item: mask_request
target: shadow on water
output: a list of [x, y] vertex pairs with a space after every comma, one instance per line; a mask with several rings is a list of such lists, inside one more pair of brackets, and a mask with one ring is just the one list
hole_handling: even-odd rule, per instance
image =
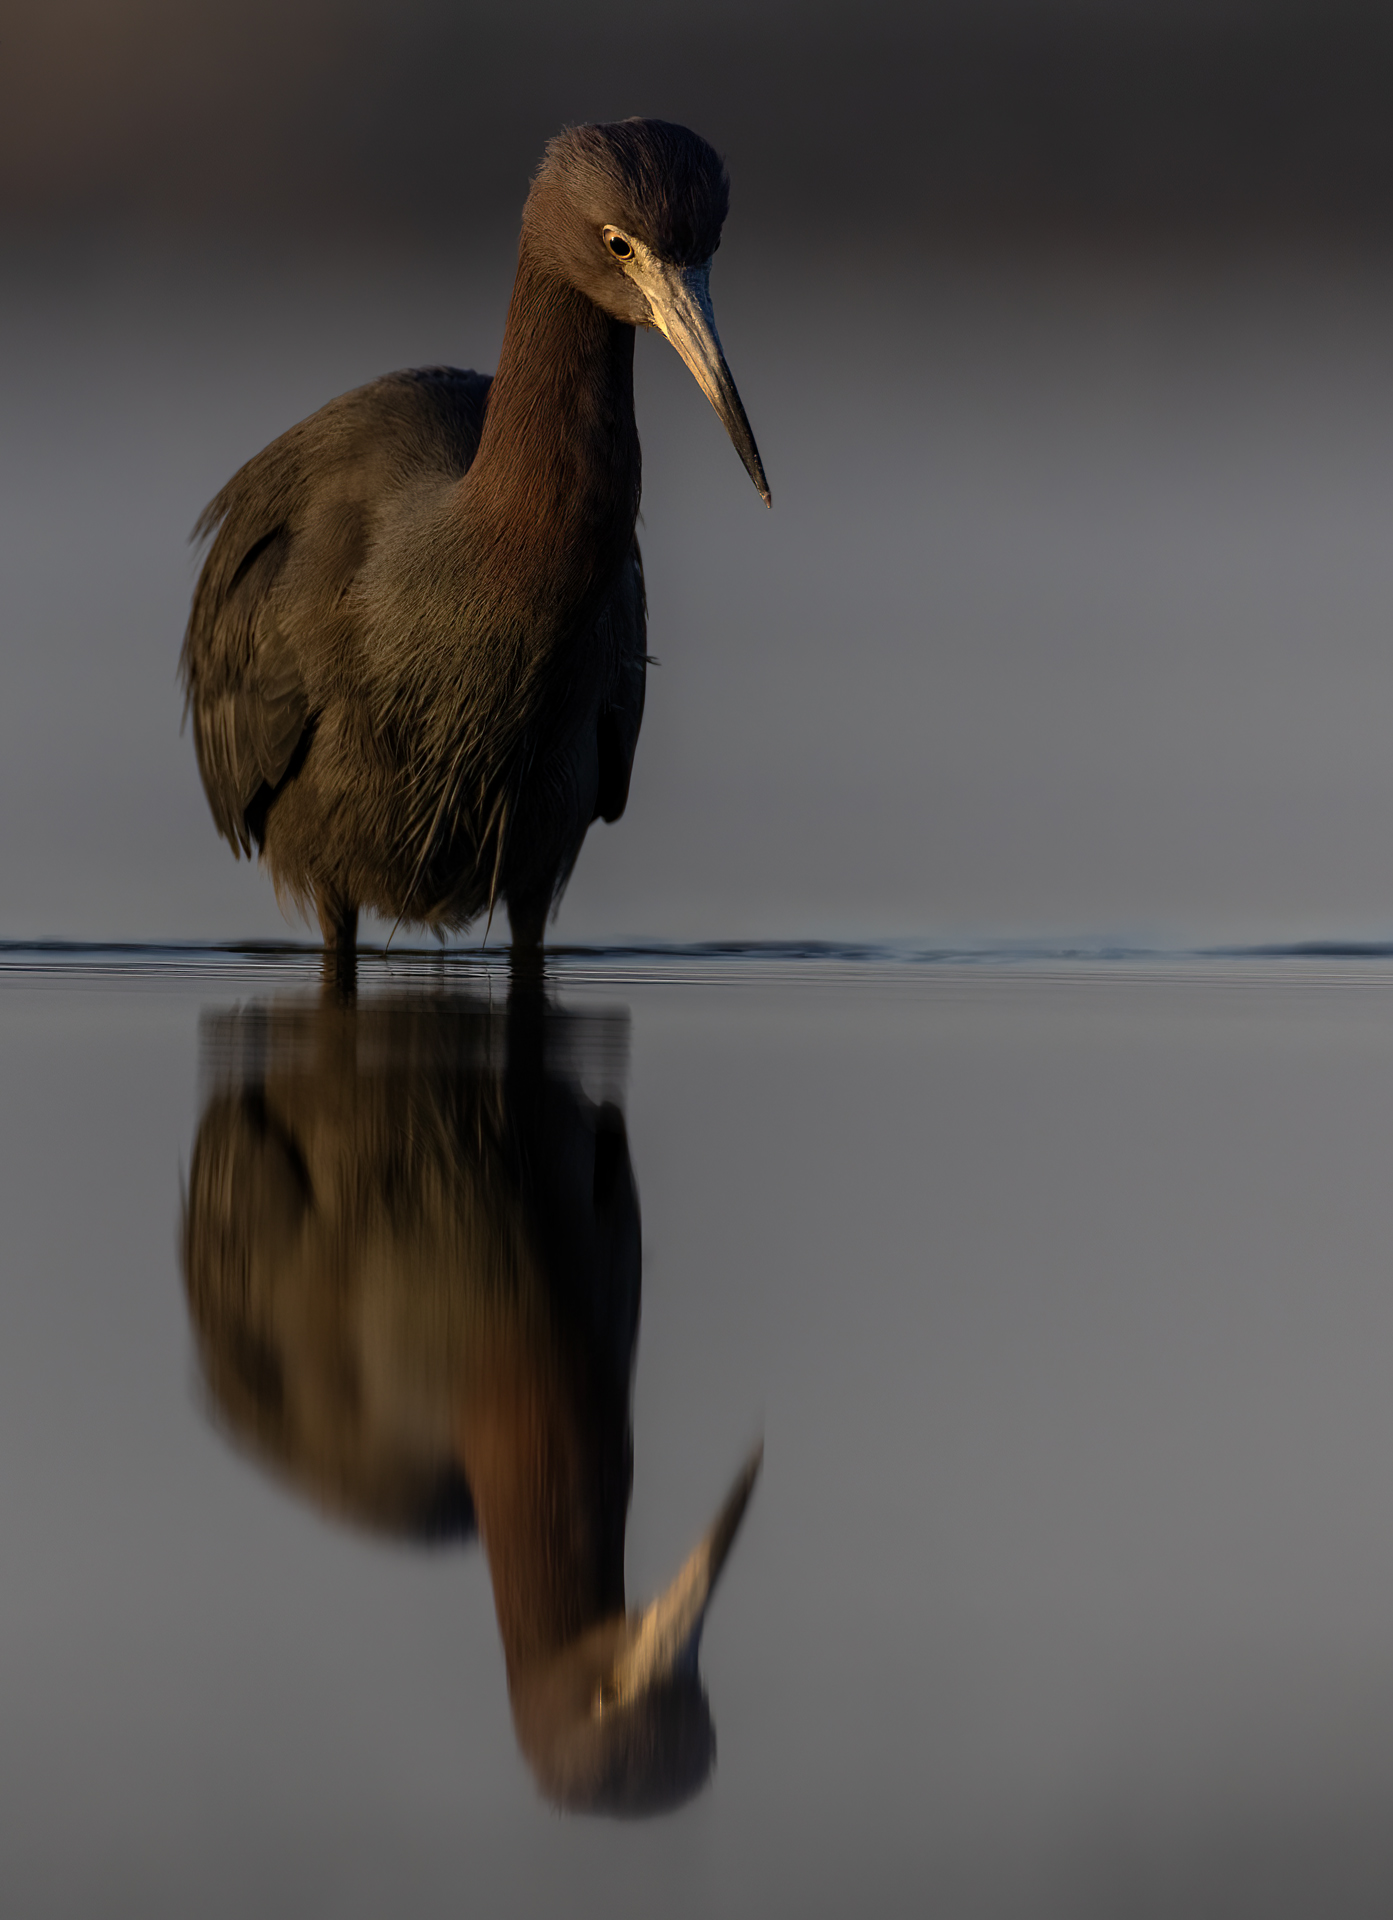
[[[714, 1728], [695, 1658], [705, 1611], [758, 1472], [758, 1452], [741, 1471], [718, 1517], [666, 1593], [639, 1614], [625, 1611], [624, 1541], [632, 1474], [631, 1392], [640, 1312], [640, 1217], [618, 1089], [627, 1048], [627, 1015], [566, 1012], [536, 982], [517, 982], [505, 1005], [458, 993], [347, 1001], [303, 999], [204, 1016], [204, 1104], [192, 1155], [182, 1231], [182, 1267], [201, 1372], [218, 1424], [260, 1466], [320, 1508], [383, 1533], [420, 1542], [480, 1538], [488, 1559], [517, 1739], [544, 1794], [570, 1809], [644, 1814], [677, 1805], [704, 1785], [714, 1758]], [[608, 1083], [609, 1097], [591, 1099], [581, 1081]]]

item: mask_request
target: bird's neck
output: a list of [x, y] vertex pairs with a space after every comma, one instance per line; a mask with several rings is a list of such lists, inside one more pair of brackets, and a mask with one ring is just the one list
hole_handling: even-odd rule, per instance
[[633, 328], [614, 319], [531, 256], [524, 238], [496, 376], [491, 387], [479, 449], [465, 482], [471, 528], [487, 549], [479, 556], [522, 626], [557, 630], [598, 609], [631, 545], [639, 502], [641, 466], [633, 403]]
[[623, 1550], [628, 1477], [615, 1463], [627, 1459], [628, 1401], [607, 1406], [608, 1421], [589, 1406], [586, 1384], [573, 1367], [557, 1367], [550, 1351], [505, 1339], [484, 1349], [487, 1361], [459, 1411], [456, 1437], [489, 1567], [510, 1682], [564, 1648], [598, 1620], [624, 1611]]

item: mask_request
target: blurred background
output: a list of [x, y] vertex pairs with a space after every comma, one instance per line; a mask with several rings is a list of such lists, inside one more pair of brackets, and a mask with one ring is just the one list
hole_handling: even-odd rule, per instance
[[627, 819], [593, 831], [560, 915], [559, 939], [903, 936], [931, 941], [1082, 935], [1187, 942], [1393, 935], [1393, 156], [1393, 15], [1377, 5], [1231, 0], [858, 0], [478, 6], [463, 0], [4, 0], [0, 48], [0, 937], [280, 937], [286, 930], [268, 883], [215, 838], [180, 717], [175, 665], [196, 564], [187, 531], [229, 472], [282, 429], [341, 390], [402, 364], [495, 365], [526, 184], [546, 137], [566, 122], [645, 113], [691, 123], [728, 157], [734, 201], [712, 287], [723, 338], [765, 458], [776, 504], [765, 514], [706, 403], [663, 341], [642, 339], [637, 359], [652, 650], [658, 657]]

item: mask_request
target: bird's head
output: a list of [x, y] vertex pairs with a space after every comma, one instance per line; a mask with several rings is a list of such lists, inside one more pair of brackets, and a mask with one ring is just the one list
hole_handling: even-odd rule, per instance
[[600, 1619], [567, 1645], [524, 1663], [510, 1662], [510, 1694], [518, 1739], [544, 1792], [560, 1807], [635, 1816], [675, 1807], [701, 1789], [715, 1758], [715, 1734], [697, 1663], [699, 1641], [712, 1596], [746, 1511], [762, 1462], [762, 1443], [745, 1460], [713, 1522], [666, 1591], [640, 1612]]
[[724, 165], [710, 145], [688, 129], [664, 121], [635, 119], [606, 125], [585, 125], [568, 129], [549, 142], [524, 212], [524, 239], [559, 274], [615, 318], [629, 325], [658, 328], [675, 348], [714, 407], [766, 505], [769, 490], [753, 435], [721, 348], [709, 294], [710, 267], [729, 205], [729, 185]]

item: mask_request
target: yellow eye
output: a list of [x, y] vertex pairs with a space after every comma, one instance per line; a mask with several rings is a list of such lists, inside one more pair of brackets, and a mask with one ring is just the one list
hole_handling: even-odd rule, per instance
[[607, 226], [604, 230], [604, 237], [613, 255], [622, 260], [633, 258], [634, 248], [628, 239], [619, 229]]

